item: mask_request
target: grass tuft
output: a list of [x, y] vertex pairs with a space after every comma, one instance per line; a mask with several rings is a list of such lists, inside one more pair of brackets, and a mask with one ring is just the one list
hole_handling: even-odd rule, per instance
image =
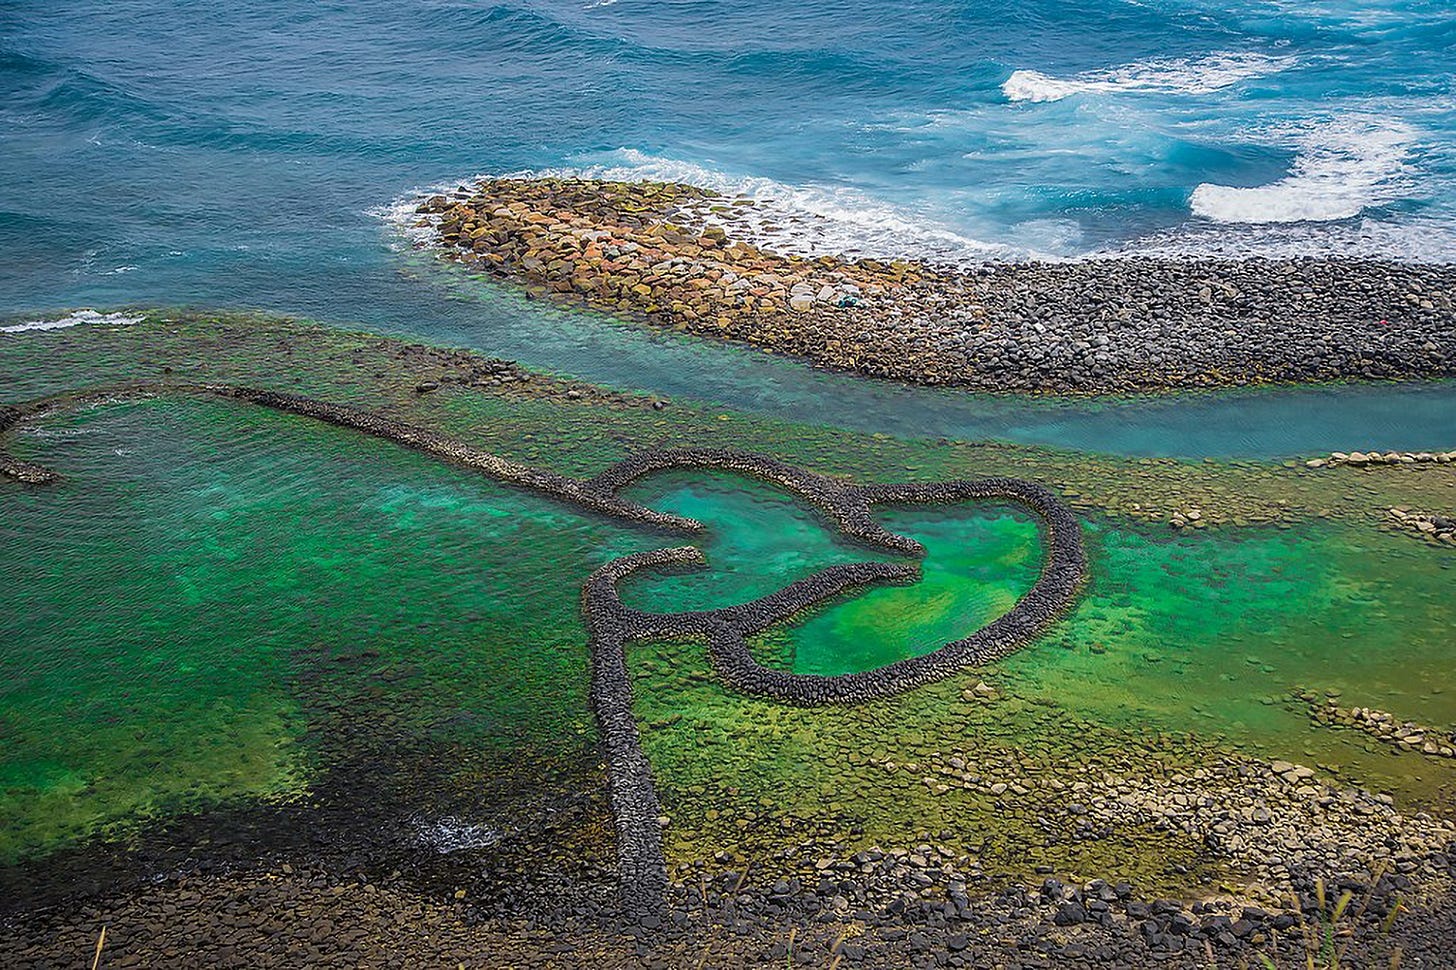
[[[1298, 939], [1302, 944], [1302, 961], [1292, 966], [1301, 966], [1306, 970], [1351, 970], [1347, 955], [1358, 927], [1373, 901], [1377, 887], [1388, 871], [1388, 865], [1382, 864], [1375, 872], [1358, 906], [1351, 910], [1356, 897], [1352, 891], [1346, 891], [1335, 900], [1330, 900], [1323, 878], [1317, 878], [1314, 885], [1316, 905], [1312, 913], [1306, 911], [1297, 894], [1291, 893], [1292, 910], [1297, 914]], [[1401, 898], [1397, 897], [1379, 928], [1376, 946], [1387, 940], [1404, 906]], [[1259, 965], [1266, 970], [1284, 970], [1278, 962], [1279, 938], [1277, 933], [1272, 933], [1272, 953], [1264, 952], [1257, 954]], [[1403, 950], [1397, 945], [1385, 957], [1385, 966], [1392, 970], [1399, 970]], [[1373, 957], [1368, 965], [1372, 967], [1379, 965]]]

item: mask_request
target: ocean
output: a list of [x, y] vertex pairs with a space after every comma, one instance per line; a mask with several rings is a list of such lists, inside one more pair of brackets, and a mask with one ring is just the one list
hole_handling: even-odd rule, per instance
[[830, 220], [825, 247], [967, 258], [1076, 257], [1123, 253], [1344, 254], [1450, 262], [1456, 252], [1456, 12], [1446, 0], [1347, 0], [1215, 3], [1184, 0], [1019, 0], [994, 4], [911, 1], [892, 4], [550, 0], [526, 3], [271, 2], [242, 5], [126, 0], [104, 3], [9, 2], [0, 12], [0, 299], [11, 306], [63, 304], [94, 287], [123, 296], [167, 298], [175, 281], [211, 278], [226, 296], [229, 278], [267, 278], [270, 291], [325, 264], [377, 265], [380, 208], [415, 190], [488, 172], [559, 171], [686, 180], [772, 198]]
[[[1194, 403], [1183, 421], [1156, 404], [1144, 419], [1125, 409], [1092, 419], [999, 405], [997, 414], [936, 392], [872, 386], [731, 348], [661, 338], [512, 299], [414, 253], [393, 220], [419, 192], [487, 173], [563, 173], [679, 179], [775, 201], [788, 247], [961, 261], [1171, 254], [1378, 256], [1447, 263], [1456, 257], [1456, 14], [1444, 0], [1208, 3], [1185, 0], [1025, 0], [988, 4], [913, 1], [888, 4], [546, 0], [531, 3], [397, 2], [206, 4], [161, 0], [67, 3], [13, 1], [0, 6], [0, 321], [15, 327], [67, 310], [151, 305], [256, 308], [478, 348], [545, 369], [794, 418], [834, 412], [866, 428], [1123, 448], [1132, 453], [1280, 454], [1364, 443], [1411, 447], [1451, 419], [1450, 392], [1419, 394], [1352, 390], [1337, 408], [1314, 407], [1323, 390]], [[1391, 408], [1411, 419], [1391, 430]]]

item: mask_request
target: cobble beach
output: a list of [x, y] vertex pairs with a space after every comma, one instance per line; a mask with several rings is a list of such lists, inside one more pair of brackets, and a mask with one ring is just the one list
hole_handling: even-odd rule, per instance
[[1219, 261], [1140, 258], [1053, 263], [989, 263], [966, 270], [915, 262], [800, 255], [773, 250], [776, 214], [763, 203], [680, 184], [554, 179], [491, 179], [422, 201], [414, 228], [427, 229], [445, 254], [550, 298], [580, 302], [666, 328], [745, 343], [858, 374], [986, 391], [1107, 394], [1142, 390], [1331, 380], [1432, 378], [1456, 375], [1456, 271], [1449, 266], [1324, 259]]

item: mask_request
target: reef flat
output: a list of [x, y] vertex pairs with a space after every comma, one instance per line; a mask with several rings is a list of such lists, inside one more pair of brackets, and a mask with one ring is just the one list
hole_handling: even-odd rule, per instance
[[[991, 625], [923, 655], [859, 673], [828, 677], [784, 674], [761, 666], [750, 654], [743, 639], [858, 586], [885, 580], [914, 580], [913, 568], [868, 562], [828, 569], [749, 604], [705, 613], [648, 614], [621, 606], [615, 582], [637, 569], [705, 562], [696, 548], [666, 550], [618, 559], [592, 574], [583, 587], [583, 605], [591, 635], [594, 710], [605, 748], [619, 848], [619, 877], [624, 904], [635, 916], [659, 911], [667, 879], [661, 846], [657, 795], [633, 724], [631, 683], [626, 674], [624, 646], [631, 640], [694, 636], [706, 639], [718, 674], [738, 691], [803, 706], [855, 703], [900, 694], [1000, 658], [1029, 642], [1068, 607], [1086, 575], [1078, 521], [1051, 493], [1032, 483], [1009, 479], [860, 487], [808, 473], [765, 456], [722, 450], [673, 450], [639, 453], [583, 482], [500, 458], [433, 431], [318, 399], [233, 385], [171, 384], [93, 390], [9, 407], [0, 419], [0, 434], [60, 406], [149, 394], [198, 394], [242, 401], [356, 430], [479, 471], [499, 481], [581, 505], [592, 511], [654, 526], [701, 530], [702, 525], [620, 500], [617, 491], [651, 471], [683, 468], [728, 470], [762, 479], [811, 500], [848, 536], [897, 551], [924, 554], [918, 543], [877, 526], [869, 514], [871, 504], [957, 503], [969, 500], [1010, 499], [1037, 513], [1047, 525], [1048, 553], [1043, 575], [1022, 600]], [[56, 484], [61, 476], [36, 465], [15, 461], [0, 449], [0, 472], [26, 484]]]
[[[4, 615], [26, 617], [19, 639], [8, 626], [1, 946], [24, 966], [89, 952], [106, 923], [109, 959], [125, 965], [282, 964], [310, 959], [489, 966], [782, 965], [790, 951], [823, 965], [1232, 966], [1262, 954], [1295, 961], [1321, 906], [1352, 892], [1351, 953], [1368, 962], [1401, 945], [1408, 965], [1438, 966], [1449, 934], [1454, 762], [1288, 700], [1293, 686], [1342, 711], [1389, 712], [1392, 738], [1447, 737], [1456, 713], [1442, 685], [1449, 669], [1450, 550], [1390, 531], [1389, 508], [1450, 509], [1456, 465], [1429, 460], [1378, 465], [1128, 459], [1005, 445], [858, 435], [593, 388], [467, 354], [277, 319], [154, 313], [137, 326], [64, 329], [0, 339], [0, 360], [15, 379], [3, 404], [62, 394], [59, 407], [12, 426], [5, 449], [16, 462], [63, 475], [50, 486], [0, 481], [5, 549]], [[875, 527], [923, 546], [919, 584], [876, 583], [727, 645], [771, 678], [851, 674], [912, 657], [1010, 612], [1035, 586], [1045, 548], [1039, 520], [1016, 505], [967, 513], [895, 504], [892, 486], [988, 477], [1037, 481], [1080, 521], [1089, 578], [1076, 604], [1023, 651], [892, 696], [847, 705], [799, 706], [734, 688], [696, 635], [639, 640], [624, 656], [634, 729], [658, 799], [665, 909], [629, 920], [618, 902], [619, 849], [604, 742], [593, 712], [581, 583], [651, 624], [684, 613], [722, 618], [819, 573], [892, 577], [908, 549], [838, 548], [837, 504], [813, 501], [814, 481], [879, 497]], [[479, 473], [303, 416], [188, 395], [194, 384], [248, 387], [284, 400], [324, 400], [443, 438], [653, 512], [647, 531], [526, 489], [481, 489]], [[691, 519], [710, 570], [677, 575], [627, 566], [694, 556], [663, 549], [661, 529]], [[669, 468], [671, 450], [772, 456], [773, 483], [729, 468]], [[67, 400], [65, 389], [88, 383], [178, 385], [176, 394]], [[268, 589], [266, 616], [232, 611], [223, 630], [207, 625], [214, 603]], [[106, 582], [132, 590], [124, 616], [93, 610]], [[84, 539], [93, 525], [111, 546], [142, 533], [116, 555]], [[682, 592], [698, 575], [711, 595], [701, 604]], [[247, 765], [282, 762], [282, 779]]]
[[491, 178], [420, 202], [415, 225], [442, 254], [552, 298], [580, 302], [660, 327], [737, 341], [859, 374], [980, 390], [1101, 394], [1153, 389], [1357, 379], [1429, 378], [1456, 375], [1456, 271], [1449, 266], [1354, 260], [1209, 260], [1111, 259], [1064, 263], [996, 263], [968, 268], [795, 251], [770, 204], [677, 183]]

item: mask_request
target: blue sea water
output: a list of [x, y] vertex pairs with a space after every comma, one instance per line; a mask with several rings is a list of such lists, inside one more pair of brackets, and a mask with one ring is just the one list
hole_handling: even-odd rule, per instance
[[[591, 378], [793, 414], [802, 406], [896, 424], [878, 409], [848, 382], [720, 348], [672, 344], [559, 316], [544, 337], [542, 312], [502, 298], [467, 294], [409, 256], [387, 218], [391, 204], [425, 188], [482, 173], [566, 171], [683, 179], [773, 199], [816, 227], [801, 245], [958, 259], [1139, 253], [1331, 253], [1448, 262], [1456, 258], [1456, 19], [1450, 0], [1010, 0], [998, 4], [911, 0], [878, 4], [608, 0], [197, 3], [178, 0], [0, 3], [0, 317], [85, 305], [176, 304], [263, 308], [459, 342]], [[1033, 418], [986, 415], [911, 392], [896, 419], [934, 432], [1028, 435]], [[1382, 427], [1380, 419], [1302, 437], [1281, 426], [1239, 431], [1231, 450], [1311, 448]], [[1454, 408], [1449, 392], [1434, 397], [1447, 418]], [[712, 379], [737, 368], [741, 384]]]

